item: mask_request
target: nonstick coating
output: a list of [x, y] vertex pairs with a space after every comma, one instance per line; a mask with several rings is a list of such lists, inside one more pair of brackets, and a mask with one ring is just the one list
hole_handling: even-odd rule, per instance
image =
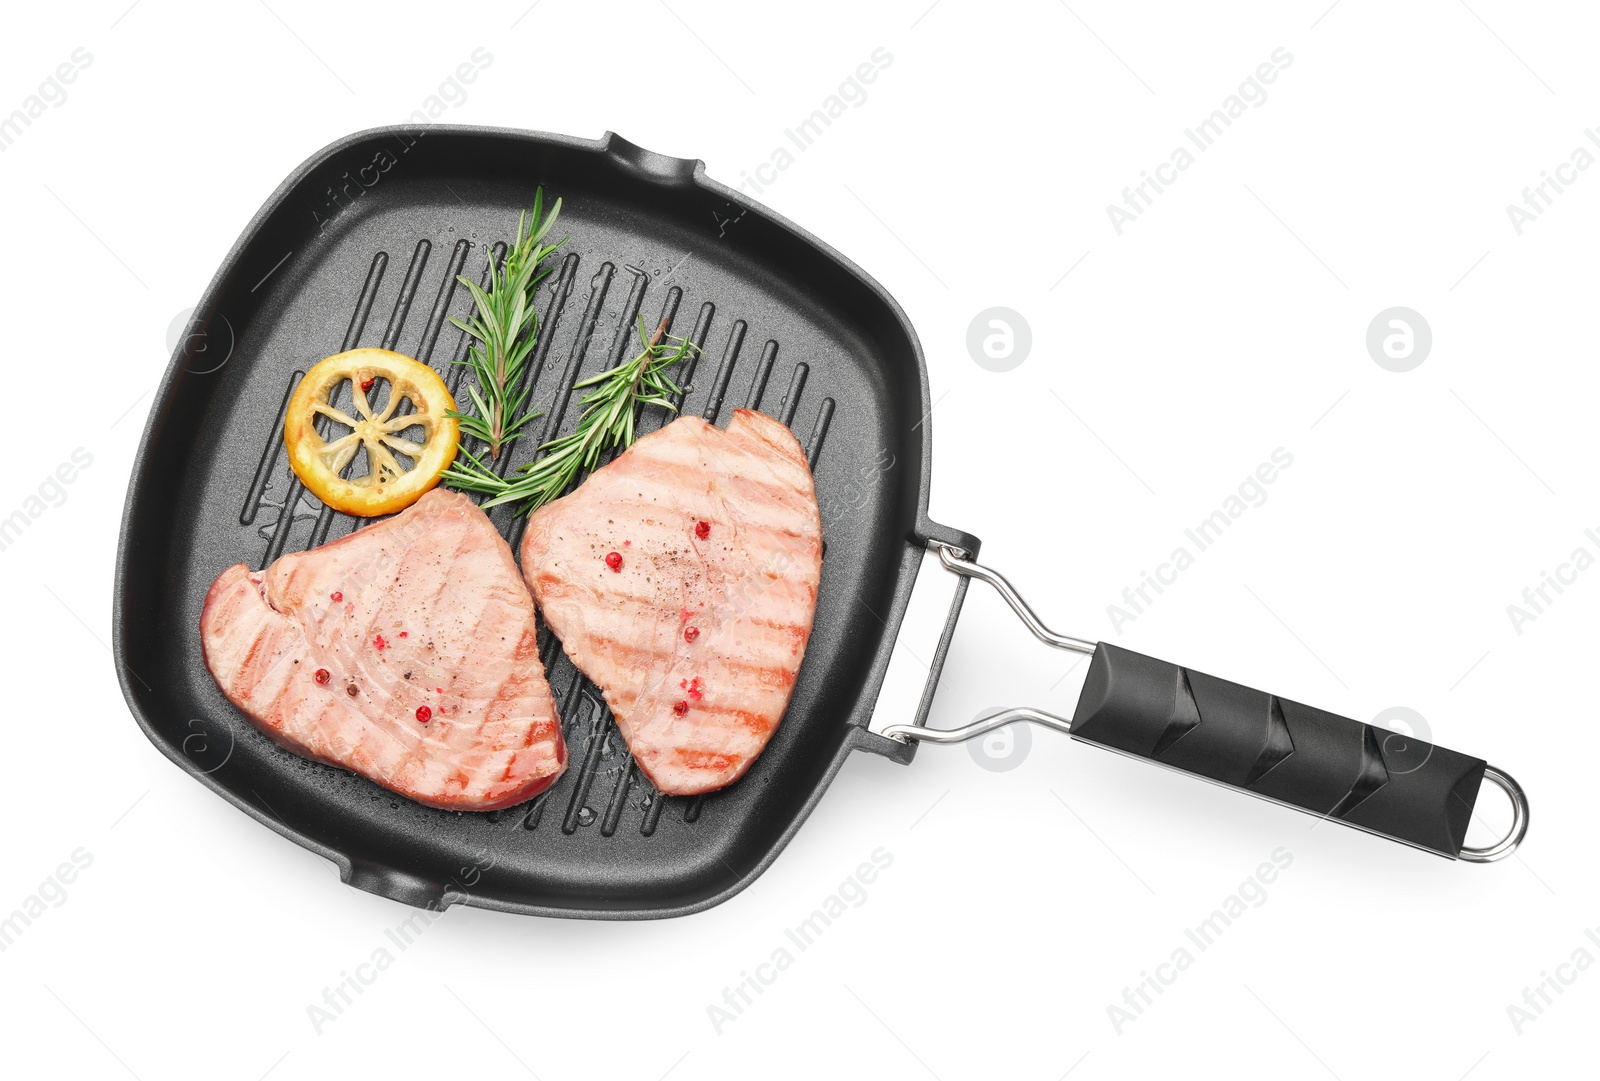
[[[865, 732], [924, 542], [935, 538], [976, 551], [977, 540], [926, 521], [930, 443], [927, 382], [920, 347], [899, 306], [858, 268], [772, 212], [705, 178], [702, 164], [647, 152], [611, 134], [596, 142], [502, 129], [380, 129], [351, 136], [318, 153], [283, 184], [253, 220], [212, 281], [166, 374], [144, 435], [127, 499], [118, 559], [114, 622], [116, 662], [127, 702], [147, 735], [168, 757], [266, 825], [336, 862], [346, 883], [415, 905], [464, 904], [543, 915], [633, 918], [680, 915], [726, 900], [769, 864], [856, 746], [909, 761], [910, 749]], [[220, 571], [241, 560], [252, 567], [350, 532], [359, 523], [300, 493], [279, 446], [282, 410], [297, 374], [340, 348], [381, 344], [421, 358], [459, 387], [464, 336], [444, 318], [469, 312], [467, 290], [449, 286], [458, 267], [481, 280], [487, 247], [510, 237], [537, 184], [565, 201], [556, 235], [571, 235], [537, 301], [546, 317], [533, 398], [548, 414], [513, 451], [512, 467], [529, 459], [540, 439], [571, 430], [580, 411], [570, 384], [636, 349], [635, 315], [703, 344], [682, 409], [726, 424], [731, 409], [752, 405], [788, 423], [812, 457], [827, 543], [814, 631], [785, 721], [747, 776], [727, 790], [698, 798], [661, 798], [636, 771], [600, 698], [545, 632], [541, 639], [572, 760], [567, 774], [541, 799], [501, 813], [468, 814], [423, 808], [348, 772], [307, 761], [275, 746], [225, 700], [203, 665], [197, 625], [204, 593]], [[494, 521], [515, 541], [519, 526], [499, 510]]]

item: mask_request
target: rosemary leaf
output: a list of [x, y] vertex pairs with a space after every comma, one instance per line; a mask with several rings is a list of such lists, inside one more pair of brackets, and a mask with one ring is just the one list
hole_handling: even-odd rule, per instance
[[485, 509], [514, 502], [521, 517], [560, 496], [582, 472], [594, 469], [605, 451], [630, 445], [635, 437], [635, 420], [639, 407], [650, 404], [672, 410], [671, 396], [682, 392], [667, 372], [697, 348], [686, 339], [665, 335], [665, 320], [651, 338], [641, 317], [637, 327], [642, 350], [627, 361], [575, 383], [574, 390], [590, 390], [582, 399], [583, 410], [574, 432], [543, 444], [540, 456], [508, 477], [500, 477], [482, 458], [461, 446], [461, 456], [442, 477], [452, 487], [490, 496], [482, 505]]
[[474, 385], [468, 389], [474, 407], [471, 415], [453, 412], [463, 435], [486, 443], [489, 459], [497, 459], [505, 446], [537, 412], [517, 417], [528, 391], [517, 392], [528, 359], [536, 343], [539, 330], [537, 313], [532, 302], [533, 293], [550, 270], [540, 265], [566, 242], [566, 238], [549, 245], [542, 243], [556, 222], [562, 205], [559, 197], [545, 216], [543, 190], [538, 188], [531, 211], [520, 215], [516, 242], [507, 253], [503, 265], [489, 264], [490, 287], [487, 291], [463, 274], [456, 279], [467, 288], [475, 304], [476, 315], [467, 321], [451, 316], [451, 322], [476, 340], [464, 362], [473, 369]]

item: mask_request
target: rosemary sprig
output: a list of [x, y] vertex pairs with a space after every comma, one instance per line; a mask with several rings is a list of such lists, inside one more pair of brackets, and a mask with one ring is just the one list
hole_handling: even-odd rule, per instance
[[687, 357], [696, 347], [686, 339], [665, 335], [665, 319], [650, 338], [641, 317], [637, 327], [642, 350], [629, 360], [574, 384], [574, 389], [595, 388], [582, 398], [583, 411], [574, 432], [543, 444], [541, 456], [507, 478], [497, 474], [480, 457], [461, 446], [459, 458], [444, 475], [444, 480], [457, 489], [491, 496], [481, 505], [486, 509], [506, 503], [518, 503], [518, 516], [527, 515], [560, 495], [583, 471], [595, 468], [602, 453], [612, 448], [625, 447], [634, 442], [636, 415], [640, 406], [655, 405], [675, 412], [671, 396], [682, 392], [667, 371]]
[[538, 339], [538, 317], [532, 301], [536, 287], [550, 271], [541, 262], [565, 243], [567, 237], [549, 246], [541, 243], [554, 226], [562, 205], [558, 197], [547, 216], [543, 214], [543, 188], [536, 189], [532, 210], [520, 216], [516, 241], [499, 267], [490, 261], [490, 288], [486, 291], [464, 274], [456, 279], [470, 290], [477, 312], [469, 323], [452, 316], [450, 321], [475, 339], [466, 363], [472, 367], [475, 379], [469, 391], [474, 408], [471, 416], [453, 411], [449, 414], [459, 420], [462, 434], [484, 442], [490, 460], [498, 458], [504, 444], [515, 436], [527, 422], [540, 414], [536, 411], [521, 413], [532, 389], [530, 385], [518, 390], [524, 366]]

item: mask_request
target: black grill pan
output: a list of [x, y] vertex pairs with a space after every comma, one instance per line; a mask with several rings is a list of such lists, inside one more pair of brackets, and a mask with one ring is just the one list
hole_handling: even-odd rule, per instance
[[[336, 863], [346, 883], [417, 906], [459, 903], [531, 914], [601, 918], [667, 917], [704, 909], [736, 893], [774, 860], [851, 751], [864, 748], [909, 763], [918, 741], [950, 742], [1020, 718], [1069, 729], [1062, 718], [1019, 709], [949, 734], [922, 726], [969, 576], [995, 583], [1047, 643], [1095, 653], [1074, 735], [1451, 856], [1457, 856], [1485, 763], [1413, 741], [1400, 753], [1382, 731], [1117, 649], [1053, 635], [998, 576], [974, 563], [978, 539], [928, 521], [929, 395], [921, 348], [901, 309], [873, 280], [819, 240], [704, 175], [703, 164], [648, 152], [610, 133], [596, 142], [521, 131], [444, 127], [375, 129], [340, 140], [299, 167], [258, 212], [209, 285], [162, 381], [133, 471], [119, 546], [113, 631], [119, 678], [135, 718], [160, 751], [252, 817]], [[815, 628], [785, 721], [746, 777], [726, 790], [697, 798], [660, 797], [634, 767], [597, 690], [577, 673], [547, 631], [540, 639], [573, 765], [538, 799], [500, 813], [466, 814], [423, 808], [354, 775], [280, 750], [225, 701], [202, 662], [198, 631], [201, 603], [216, 574], [237, 561], [257, 566], [348, 533], [361, 523], [324, 507], [295, 481], [280, 447], [283, 409], [300, 374], [329, 353], [373, 344], [430, 362], [459, 391], [466, 340], [446, 319], [471, 307], [455, 274], [481, 275], [538, 185], [565, 200], [558, 231], [571, 236], [539, 297], [543, 330], [531, 376], [542, 417], [504, 459], [513, 468], [577, 422], [571, 384], [627, 355], [638, 316], [700, 345], [680, 408], [724, 424], [733, 408], [755, 407], [789, 424], [812, 460], [827, 542]], [[520, 526], [503, 507], [491, 516], [515, 545]], [[898, 638], [917, 666], [896, 663]]]

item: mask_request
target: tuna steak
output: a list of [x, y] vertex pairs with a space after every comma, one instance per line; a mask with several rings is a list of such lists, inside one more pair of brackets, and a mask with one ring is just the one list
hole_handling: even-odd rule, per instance
[[523, 573], [548, 623], [577, 667], [599, 686], [641, 771], [666, 795], [690, 795], [721, 788], [743, 775], [773, 734], [787, 707], [811, 630], [821, 571], [822, 532], [813, 479], [801, 447], [785, 425], [760, 413], [739, 409], [725, 431], [688, 415], [641, 439], [570, 494], [531, 516], [521, 550]]
[[225, 695], [271, 738], [297, 754], [351, 770], [419, 803], [450, 810], [488, 811], [526, 801], [551, 785], [565, 769], [567, 753], [537, 648], [534, 608], [506, 543], [481, 510], [462, 494], [435, 489], [399, 515], [307, 552], [285, 556], [260, 573], [240, 564], [223, 571], [207, 595], [200, 622], [205, 662]]

